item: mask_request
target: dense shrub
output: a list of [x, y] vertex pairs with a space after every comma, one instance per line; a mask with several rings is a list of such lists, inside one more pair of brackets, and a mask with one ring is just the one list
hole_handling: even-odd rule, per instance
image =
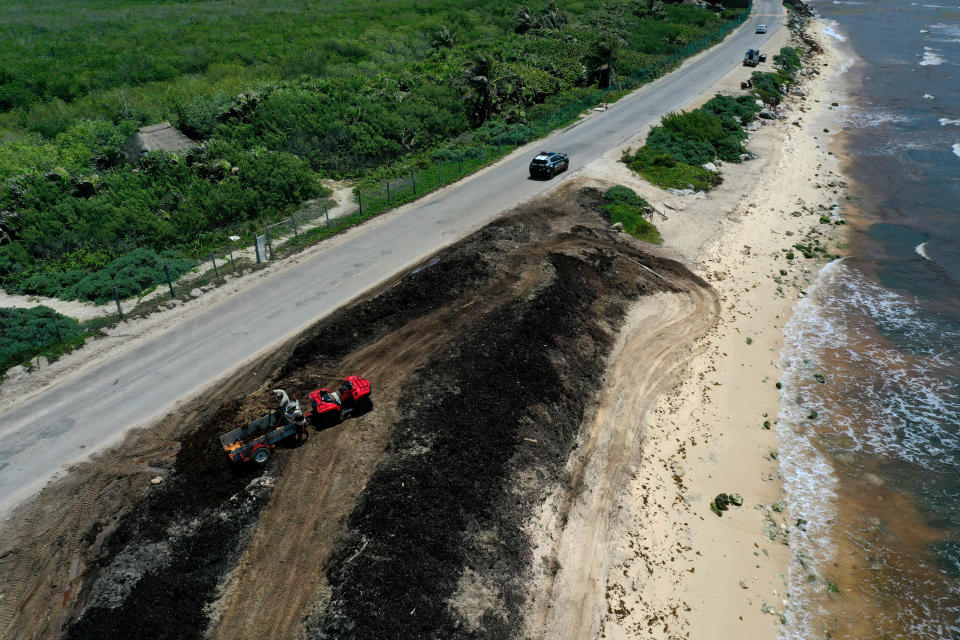
[[45, 306], [39, 306], [27, 309], [17, 308], [0, 308], [0, 375], [9, 368], [25, 361], [32, 356], [43, 352], [46, 345], [57, 344], [78, 340], [84, 331], [77, 320], [60, 314]]
[[194, 266], [193, 261], [168, 255], [161, 256], [147, 249], [137, 249], [107, 264], [105, 268], [87, 275], [68, 288], [62, 296], [67, 299], [79, 299], [102, 304], [112, 300], [116, 291], [122, 299], [138, 295], [154, 286], [166, 282], [164, 266], [168, 268], [173, 279], [178, 277]]
[[623, 204], [641, 208], [649, 206], [647, 201], [636, 193], [631, 189], [625, 186], [619, 185], [615, 185], [607, 190], [604, 194], [604, 199], [611, 204]]
[[644, 199], [627, 187], [618, 185], [607, 190], [604, 195], [607, 204], [601, 206], [602, 210], [606, 213], [611, 224], [616, 223], [622, 223], [625, 232], [647, 242], [658, 244], [662, 242], [659, 232], [653, 223], [644, 218], [645, 209], [649, 206]]
[[697, 190], [707, 190], [719, 184], [721, 180], [719, 174], [706, 170], [699, 166], [695, 166], [678, 161], [668, 153], [644, 146], [635, 154], [625, 153], [622, 159], [630, 169], [636, 172], [652, 183], [663, 188], [670, 188], [683, 189], [691, 187]]
[[779, 54], [773, 55], [773, 64], [777, 67], [781, 69], [792, 77], [794, 77], [796, 72], [800, 69], [802, 62], [798, 50], [791, 47], [785, 47], [780, 50]]
[[687, 164], [700, 165], [712, 161], [716, 155], [716, 148], [709, 142], [686, 138], [665, 127], [654, 127], [648, 135], [646, 144], [650, 149], [667, 154], [676, 161]]
[[753, 88], [753, 93], [766, 104], [779, 104], [781, 97], [780, 88], [782, 79], [777, 73], [763, 72], [752, 72], [751, 77]]
[[703, 110], [714, 114], [721, 119], [721, 125], [725, 131], [742, 132], [741, 124], [745, 124], [755, 119], [757, 114], [762, 108], [756, 104], [754, 97], [749, 95], [735, 97], [717, 94], [702, 106]]

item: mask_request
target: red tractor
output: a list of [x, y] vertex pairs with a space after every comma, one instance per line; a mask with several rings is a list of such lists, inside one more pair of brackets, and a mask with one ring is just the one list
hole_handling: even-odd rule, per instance
[[337, 392], [331, 392], [325, 387], [308, 394], [313, 408], [308, 415], [315, 426], [328, 426], [336, 424], [354, 413], [362, 413], [372, 409], [371, 386], [369, 381], [358, 376], [348, 376], [341, 384]]

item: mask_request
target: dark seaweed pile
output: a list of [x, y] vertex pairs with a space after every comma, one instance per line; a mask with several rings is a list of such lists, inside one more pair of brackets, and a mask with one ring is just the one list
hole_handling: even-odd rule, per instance
[[[68, 630], [68, 639], [127, 640], [131, 638], [183, 639], [202, 638], [209, 621], [203, 607], [216, 597], [216, 586], [237, 560], [248, 531], [269, 499], [269, 486], [246, 487], [264, 470], [253, 467], [229, 465], [219, 442], [219, 435], [239, 426], [237, 418], [248, 399], [234, 399], [223, 404], [214, 415], [183, 441], [173, 473], [126, 516], [108, 542], [111, 553], [95, 568], [100, 580], [112, 580], [109, 569], [121, 551], [167, 540], [171, 543], [173, 560], [144, 574], [120, 605], [112, 608], [88, 606]], [[471, 252], [451, 252], [429, 267], [408, 275], [375, 298], [338, 312], [321, 322], [296, 348], [275, 379], [281, 386], [292, 377], [291, 389], [301, 385], [302, 369], [334, 364], [352, 351], [479, 286], [494, 271], [490, 265]], [[266, 469], [278, 472], [284, 456], [273, 456]], [[193, 521], [200, 523], [185, 534], [181, 525]], [[176, 537], [170, 534], [171, 527], [179, 528]], [[90, 595], [89, 588], [81, 596], [81, 601]]]
[[[324, 613], [307, 622], [310, 635], [323, 638], [510, 638], [519, 627], [531, 547], [522, 526], [545, 490], [559, 481], [586, 407], [594, 400], [625, 301], [669, 286], [617, 257], [620, 249], [639, 257], [626, 247], [615, 249], [601, 226], [576, 226], [569, 235], [548, 230], [555, 212], [547, 208], [500, 220], [448, 250], [422, 268], [388, 284], [375, 296], [334, 313], [307, 332], [269, 382], [298, 396], [307, 387], [337, 377], [342, 359], [417, 319], [463, 299], [474, 317], [460, 316], [456, 331], [404, 388], [398, 420], [386, 454], [349, 519], [347, 532], [327, 570], [332, 598]], [[67, 631], [67, 639], [203, 638], [210, 621], [204, 608], [217, 597], [216, 587], [235, 563], [272, 490], [257, 478], [265, 471], [228, 465], [217, 438], [263, 407], [262, 393], [226, 401], [183, 442], [173, 472], [125, 515], [107, 543], [108, 553], [84, 577], [80, 612]], [[495, 589], [485, 610], [469, 624], [449, 604], [467, 570]], [[520, 296], [510, 293], [521, 272], [531, 268], [540, 272], [540, 282]], [[675, 263], [644, 257], [659, 272], [684, 270]], [[266, 473], [283, 473], [283, 455], [268, 462]], [[579, 206], [589, 209], [597, 194], [584, 193]], [[136, 578], [123, 577], [132, 562]], [[546, 251], [542, 243], [568, 248]], [[168, 549], [149, 558], [149, 549]]]
[[[522, 627], [523, 584], [532, 548], [523, 527], [541, 490], [559, 480], [586, 408], [597, 395], [613, 335], [598, 325], [597, 306], [614, 326], [622, 317], [624, 296], [636, 295], [636, 288], [610, 269], [612, 260], [599, 251], [582, 258], [555, 253], [544, 258], [556, 273], [551, 283], [530, 296], [508, 302], [467, 328], [449, 349], [435, 357], [401, 400], [402, 417], [392, 437], [389, 458], [376, 470], [349, 522], [349, 532], [328, 570], [333, 595], [324, 619], [313, 624], [312, 636], [326, 639], [513, 638]], [[497, 592], [475, 628], [468, 629], [448, 605], [466, 569], [482, 576]], [[523, 489], [511, 484], [522, 470], [532, 470], [540, 485]], [[617, 292], [615, 282], [628, 285]]]

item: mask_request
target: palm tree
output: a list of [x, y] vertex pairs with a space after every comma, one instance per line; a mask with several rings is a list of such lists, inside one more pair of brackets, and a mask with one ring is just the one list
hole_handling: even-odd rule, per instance
[[568, 18], [566, 14], [560, 10], [555, 1], [551, 1], [546, 8], [540, 21], [542, 27], [549, 29], [559, 30], [568, 23]]
[[20, 216], [19, 212], [11, 210], [0, 210], [0, 245], [13, 242], [17, 237], [20, 220]]
[[615, 66], [620, 43], [611, 38], [607, 37], [596, 42], [583, 61], [586, 68], [588, 77], [591, 81], [595, 80], [600, 88], [608, 88], [616, 76]]
[[528, 6], [520, 6], [517, 11], [514, 21], [514, 29], [516, 33], [523, 34], [539, 26], [538, 22], [531, 12]]
[[634, 10], [635, 15], [639, 18], [646, 18], [650, 17], [660, 20], [666, 19], [666, 12], [662, 0], [641, 0]]
[[460, 82], [468, 88], [463, 98], [472, 102], [472, 117], [477, 124], [481, 125], [489, 119], [493, 111], [493, 105], [498, 83], [506, 79], [507, 77], [494, 78], [496, 61], [490, 54], [479, 52], [474, 55], [472, 63], [465, 69]]
[[430, 45], [435, 49], [445, 48], [449, 49], [454, 47], [456, 36], [456, 32], [451, 32], [445, 24], [435, 33]]

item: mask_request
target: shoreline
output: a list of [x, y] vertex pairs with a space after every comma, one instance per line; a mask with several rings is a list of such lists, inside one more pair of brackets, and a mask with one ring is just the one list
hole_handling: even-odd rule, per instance
[[[694, 342], [691, 358], [671, 389], [658, 397], [641, 424], [640, 451], [610, 522], [606, 567], [593, 578], [606, 580], [604, 612], [595, 612], [592, 628], [607, 638], [649, 637], [775, 637], [789, 617], [789, 506], [785, 504], [777, 452], [776, 420], [780, 409], [779, 360], [784, 341], [783, 327], [826, 261], [784, 258], [794, 243], [818, 241], [836, 254], [843, 235], [837, 226], [820, 224], [819, 217], [842, 200], [845, 184], [834, 132], [841, 130], [841, 113], [830, 104], [846, 100], [840, 75], [853, 63], [824, 31], [830, 24], [813, 18], [806, 30], [824, 49], [804, 71], [803, 92], [785, 100], [786, 118], [759, 128], [747, 146], [759, 159], [723, 168], [724, 183], [700, 199], [672, 196], [642, 181], [613, 158], [584, 173], [603, 184], [626, 184], [668, 216], [655, 221], [665, 240], [661, 253], [682, 261], [713, 287], [720, 302], [720, 313], [708, 333]], [[697, 107], [717, 92], [735, 93], [746, 72], [738, 68], [687, 108]], [[745, 503], [716, 516], [708, 505], [718, 493], [741, 493]], [[797, 40], [785, 29], [770, 52]]]

